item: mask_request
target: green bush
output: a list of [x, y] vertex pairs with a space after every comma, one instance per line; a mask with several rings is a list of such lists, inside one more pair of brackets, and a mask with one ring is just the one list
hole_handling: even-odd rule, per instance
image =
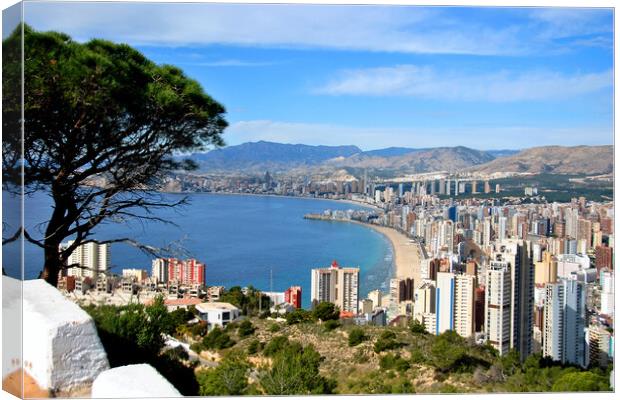
[[217, 350], [221, 349], [225, 349], [234, 346], [235, 343], [226, 332], [217, 327], [215, 327], [208, 335], [203, 338], [203, 344], [205, 348]]
[[219, 395], [232, 396], [245, 394], [248, 387], [248, 378], [250, 366], [243, 356], [235, 355], [224, 358], [216, 368], [205, 370], [201, 370], [196, 374], [200, 389], [200, 396], [214, 396]]
[[339, 322], [336, 320], [327, 320], [323, 325], [326, 331], [332, 331], [336, 329], [341, 326], [340, 322]]
[[281, 328], [279, 324], [275, 323], [273, 323], [269, 326], [268, 330], [269, 332], [274, 333], [279, 332]]
[[588, 392], [597, 391], [610, 391], [608, 376], [596, 374], [591, 371], [584, 371], [582, 372], [572, 372], [565, 374], [553, 384], [552, 390], [556, 392], [579, 392], [584, 391]]
[[312, 321], [312, 313], [306, 310], [302, 309], [297, 309], [287, 314], [286, 314], [285, 318], [288, 325], [298, 324], [299, 323]]
[[415, 334], [423, 334], [428, 333], [426, 330], [425, 326], [417, 320], [414, 319], [410, 326], [410, 331]]
[[379, 367], [385, 370], [395, 369], [400, 372], [404, 372], [410, 368], [410, 363], [399, 355], [388, 354], [380, 358]]
[[248, 346], [248, 354], [255, 354], [262, 350], [264, 344], [257, 339], [253, 339]]
[[320, 302], [314, 309], [312, 313], [313, 317], [322, 321], [334, 320], [338, 320], [340, 315], [340, 311], [336, 305], [330, 302]]
[[385, 330], [376, 341], [374, 345], [374, 351], [377, 353], [387, 350], [395, 349], [403, 345], [396, 340], [396, 335], [393, 331]]
[[237, 331], [240, 337], [246, 337], [251, 335], [255, 332], [255, 328], [252, 324], [250, 320], [246, 319], [240, 323], [238, 328]]
[[277, 336], [272, 338], [270, 342], [267, 344], [263, 350], [263, 354], [269, 357], [275, 355], [281, 351], [285, 348], [289, 346], [290, 342], [286, 337], [282, 336]]
[[366, 340], [367, 340], [367, 337], [362, 329], [355, 327], [357, 328], [353, 328], [349, 334], [348, 340], [348, 344], [351, 348], [352, 347], [356, 346]]

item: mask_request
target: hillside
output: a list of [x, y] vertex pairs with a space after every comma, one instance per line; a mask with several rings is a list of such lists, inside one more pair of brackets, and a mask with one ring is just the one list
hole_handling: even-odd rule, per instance
[[264, 173], [264, 170], [279, 171], [301, 166], [312, 166], [336, 157], [347, 157], [362, 151], [356, 146], [314, 146], [299, 144], [288, 144], [261, 141], [246, 143], [214, 150], [206, 153], [194, 153], [189, 157], [197, 162], [202, 170], [218, 171], [225, 170], [256, 170]]
[[328, 161], [324, 164], [339, 167], [361, 168], [391, 170], [396, 173], [407, 174], [414, 173], [440, 171], [448, 171], [452, 172], [491, 161], [495, 157], [485, 152], [460, 146], [458, 147], [446, 147], [421, 150], [391, 157], [381, 157], [370, 155], [366, 153], [357, 154], [347, 158], [342, 158]]
[[583, 174], [590, 175], [611, 173], [613, 169], [613, 145], [603, 146], [577, 146], [573, 147], [553, 146], [536, 147], [524, 150], [516, 154], [496, 159], [487, 163], [470, 169], [472, 171], [485, 173], [502, 172], [540, 173], [563, 174]]

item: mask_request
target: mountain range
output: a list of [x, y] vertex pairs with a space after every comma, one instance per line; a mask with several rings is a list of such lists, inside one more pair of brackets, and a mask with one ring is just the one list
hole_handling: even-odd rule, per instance
[[341, 170], [358, 171], [364, 169], [375, 173], [380, 170], [383, 174], [394, 175], [441, 171], [456, 172], [464, 170], [483, 173], [504, 172], [574, 174], [583, 174], [590, 175], [611, 173], [613, 169], [613, 146], [577, 146], [573, 147], [555, 146], [535, 147], [522, 150], [495, 150], [483, 151], [461, 146], [452, 147], [420, 148], [391, 147], [377, 150], [364, 151], [354, 145], [336, 146], [316, 146], [300, 144], [286, 144], [263, 141], [259, 141], [221, 148], [204, 153], [194, 153], [189, 157], [197, 162], [201, 171], [218, 172], [237, 172], [252, 173], [300, 171], [306, 170], [311, 173], [318, 171], [324, 172]]

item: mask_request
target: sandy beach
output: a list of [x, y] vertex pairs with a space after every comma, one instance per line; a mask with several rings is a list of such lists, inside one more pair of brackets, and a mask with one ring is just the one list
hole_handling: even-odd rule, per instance
[[413, 278], [416, 286], [420, 281], [420, 269], [421, 253], [420, 244], [413, 241], [401, 233], [392, 228], [359, 222], [352, 220], [331, 220], [338, 222], [346, 222], [355, 223], [372, 229], [384, 235], [392, 244], [394, 255], [394, 264], [395, 268], [394, 275], [395, 278]]
[[368, 224], [363, 224], [385, 235], [391, 241], [394, 251], [394, 260], [395, 270], [394, 276], [397, 278], [413, 278], [416, 286], [420, 281], [420, 245], [394, 229], [386, 227]]

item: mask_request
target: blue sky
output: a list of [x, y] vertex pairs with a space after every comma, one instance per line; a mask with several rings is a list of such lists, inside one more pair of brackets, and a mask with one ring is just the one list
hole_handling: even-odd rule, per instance
[[229, 145], [258, 140], [326, 145], [355, 144], [365, 150], [391, 146], [424, 147], [461, 145], [481, 149], [523, 148], [544, 145], [610, 144], [613, 140], [613, 13], [611, 9], [409, 7], [399, 6], [254, 5], [217, 4], [81, 3], [27, 2], [24, 9], [25, 21], [36, 29], [65, 31], [79, 41], [100, 38], [132, 44], [157, 63], [175, 64], [201, 83], [207, 92], [226, 106], [230, 125], [224, 137]]

